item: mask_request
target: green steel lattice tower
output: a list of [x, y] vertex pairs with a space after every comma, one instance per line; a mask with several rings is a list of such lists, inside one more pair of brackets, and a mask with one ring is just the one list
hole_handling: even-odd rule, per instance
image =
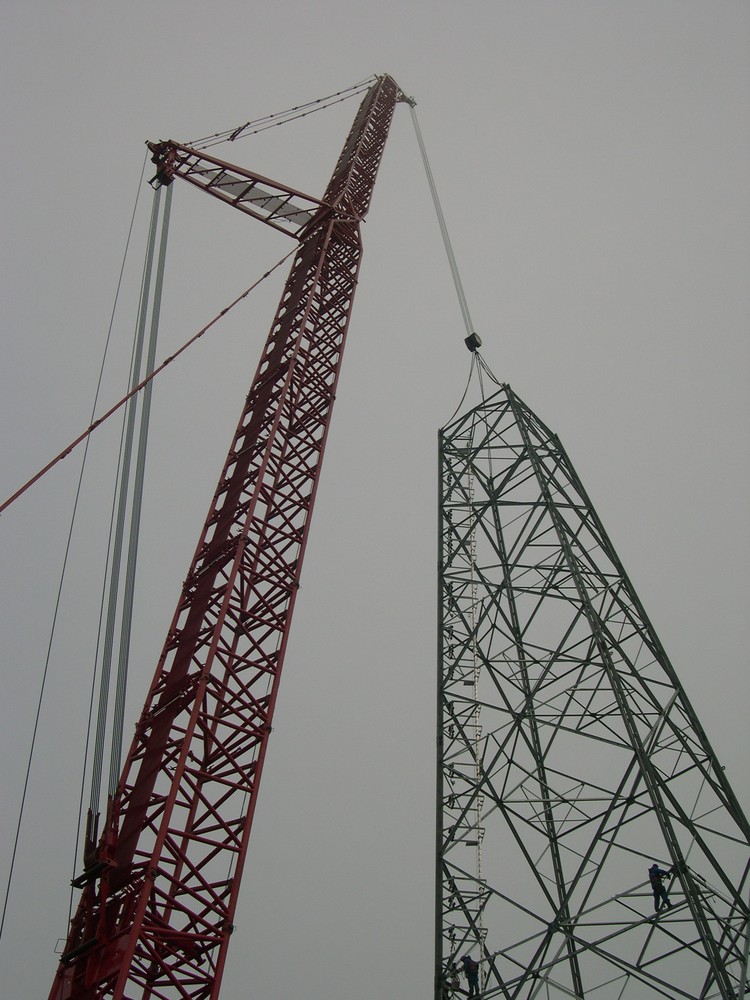
[[[440, 558], [436, 956], [436, 1000], [451, 995], [451, 965], [467, 954], [480, 961], [481, 997], [646, 1000], [652, 998], [738, 998], [745, 994], [749, 928], [750, 827], [705, 734], [560, 441], [505, 384], [491, 398], [453, 420], [440, 434]], [[672, 907], [656, 914], [646, 872], [653, 860], [675, 872], [669, 884]]]

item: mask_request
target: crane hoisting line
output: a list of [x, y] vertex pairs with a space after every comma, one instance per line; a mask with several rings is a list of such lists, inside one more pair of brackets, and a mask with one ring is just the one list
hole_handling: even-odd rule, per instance
[[468, 340], [476, 337], [461, 280], [438, 195], [413, 103], [409, 104], [412, 119], [435, 209], [448, 260], [464, 323]]

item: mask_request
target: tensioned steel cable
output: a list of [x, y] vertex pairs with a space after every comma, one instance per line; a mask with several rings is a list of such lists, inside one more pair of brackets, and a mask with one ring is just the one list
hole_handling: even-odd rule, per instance
[[[90, 808], [93, 815], [97, 814], [100, 795], [103, 765], [106, 724], [109, 705], [109, 694], [122, 558], [128, 490], [136, 414], [135, 399], [131, 399], [126, 410], [124, 437], [121, 447], [121, 464], [118, 477], [120, 483], [114, 522], [114, 530], [109, 567], [109, 578], [102, 658], [99, 686], [99, 697], [90, 790]], [[154, 192], [141, 289], [141, 299], [131, 366], [131, 390], [141, 377], [141, 367], [154, 254], [155, 250], [161, 187]]]
[[[89, 772], [89, 753], [93, 729], [94, 700], [98, 676], [100, 692], [97, 726], [97, 738], [94, 748], [91, 783], [101, 787], [101, 760], [103, 756], [104, 731], [99, 732], [99, 719], [106, 719], [107, 699], [102, 707], [101, 691], [104, 686], [108, 688], [110, 671], [106, 665], [106, 656], [100, 659], [106, 629], [102, 629], [105, 618], [105, 607], [108, 603], [108, 587], [105, 579], [102, 583], [95, 651], [92, 660], [93, 668], [91, 678], [89, 707], [86, 725], [86, 735], [81, 772], [81, 783], [75, 845], [71, 860], [71, 886], [69, 900], [68, 921], [72, 918], [74, 899], [74, 881], [77, 872], [80, 840], [84, 827], [82, 822], [86, 777]], [[117, 519], [118, 503], [117, 484], [121, 482], [123, 466], [127, 454], [126, 443], [129, 406], [123, 416], [120, 438], [118, 463], [115, 472], [108, 540], [104, 563], [105, 578], [113, 560], [113, 550], [117, 544], [115, 527]], [[133, 342], [130, 365], [131, 374], [135, 369], [139, 342], [138, 331], [144, 298], [144, 285], [149, 278], [149, 270], [145, 262], [141, 277], [139, 317]], [[85, 836], [94, 842], [97, 838], [98, 816], [98, 798], [89, 808], [89, 820], [85, 827]], [[152, 214], [147, 241], [147, 246], [152, 242], [155, 229], [155, 206], [158, 200], [155, 194], [152, 205]], [[101, 662], [103, 668], [97, 670]], [[99, 777], [95, 776], [98, 767]], [[88, 791], [91, 797], [91, 784]]]
[[503, 383], [496, 377], [478, 351], [476, 353], [478, 363], [481, 368], [498, 387], [502, 387]]
[[124, 396], [76, 438], [0, 505], [0, 515], [33, 485], [84, 441], [101, 425], [147, 385], [171, 363], [207, 332], [241, 301], [246, 297], [296, 252], [298, 248], [295, 246], [266, 272], [200, 329], [173, 354], [168, 357], [133, 389]]
[[377, 77], [371, 76], [369, 78], [333, 94], [283, 111], [263, 116], [231, 129], [185, 143], [195, 149], [205, 149], [223, 142], [232, 142], [241, 137], [246, 137], [306, 116], [347, 100], [358, 95], [370, 88]]
[[[415, 109], [414, 104], [410, 102], [410, 111], [428, 182], [441, 234], [445, 248], [467, 336], [472, 337], [475, 333], [467, 301], [438, 194]], [[472, 357], [469, 375], [465, 389], [457, 408], [447, 422], [451, 422], [460, 410], [466, 398], [475, 369], [479, 379], [481, 398], [485, 401], [485, 393], [482, 375], [483, 369], [499, 387], [500, 382], [489, 369], [476, 348], [472, 352]]]
[[[55, 632], [69, 556], [88, 452], [88, 439], [82, 458], [73, 505], [53, 614], [33, 728], [11, 858], [0, 924], [0, 941], [2, 936], [15, 866], [18, 845], [27, 795], [32, 764]], [[95, 414], [103, 379], [103, 375], [114, 323], [114, 319], [121, 289], [125, 266], [133, 230], [147, 159], [144, 155], [119, 274], [101, 363], [91, 411], [91, 420]], [[79, 821], [83, 797], [83, 785], [82, 783], [79, 804]]]
[[[131, 516], [118, 657], [118, 668], [110, 752], [109, 795], [114, 796], [119, 778], [121, 762], [124, 716], [132, 622], [140, 521], [143, 494], [151, 401], [153, 385], [149, 383], [144, 389], [140, 420], [135, 477], [132, 498]], [[169, 186], [166, 193], [155, 284], [152, 305], [146, 371], [150, 372], [154, 366], [164, 275], [172, 194], [173, 188]]]
[[460, 410], [468, 393], [476, 362], [476, 352], [472, 352], [469, 376], [462, 396], [460, 401], [450, 418], [446, 421], [446, 425], [451, 423]]
[[468, 305], [456, 262], [433, 176], [423, 139], [413, 104], [410, 103], [410, 110], [415, 131], [432, 197], [452, 276], [468, 338], [474, 331]]

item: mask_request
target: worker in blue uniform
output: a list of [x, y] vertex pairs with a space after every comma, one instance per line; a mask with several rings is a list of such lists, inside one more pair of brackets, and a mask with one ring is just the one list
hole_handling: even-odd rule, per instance
[[654, 898], [654, 908], [657, 913], [661, 910], [662, 904], [668, 908], [671, 908], [671, 904], [666, 887], [663, 882], [664, 878], [672, 876], [672, 869], [665, 871], [659, 868], [658, 864], [654, 863], [648, 870], [648, 875]]

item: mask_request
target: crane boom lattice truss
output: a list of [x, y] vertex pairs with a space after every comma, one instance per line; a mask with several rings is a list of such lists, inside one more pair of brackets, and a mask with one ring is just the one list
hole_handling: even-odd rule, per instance
[[300, 192], [259, 186], [257, 177], [172, 143], [153, 144], [161, 184], [189, 171], [192, 182], [297, 237], [299, 247], [219, 481], [100, 840], [77, 883], [83, 891], [49, 1000], [188, 1000], [218, 997], [279, 681], [361, 257], [360, 223], [367, 211], [396, 102], [405, 99], [392, 77], [378, 78], [364, 98], [323, 199], [289, 207]]
[[[560, 442], [507, 385], [479, 406], [456, 418], [440, 435], [440, 643], [436, 961], [436, 1000], [451, 994], [455, 965], [466, 953], [479, 960], [482, 998], [638, 1000], [645, 998], [737, 998], [745, 995], [749, 941], [750, 827], [689, 701]], [[675, 873], [669, 885], [672, 906], [657, 913], [646, 871], [654, 861]]]

